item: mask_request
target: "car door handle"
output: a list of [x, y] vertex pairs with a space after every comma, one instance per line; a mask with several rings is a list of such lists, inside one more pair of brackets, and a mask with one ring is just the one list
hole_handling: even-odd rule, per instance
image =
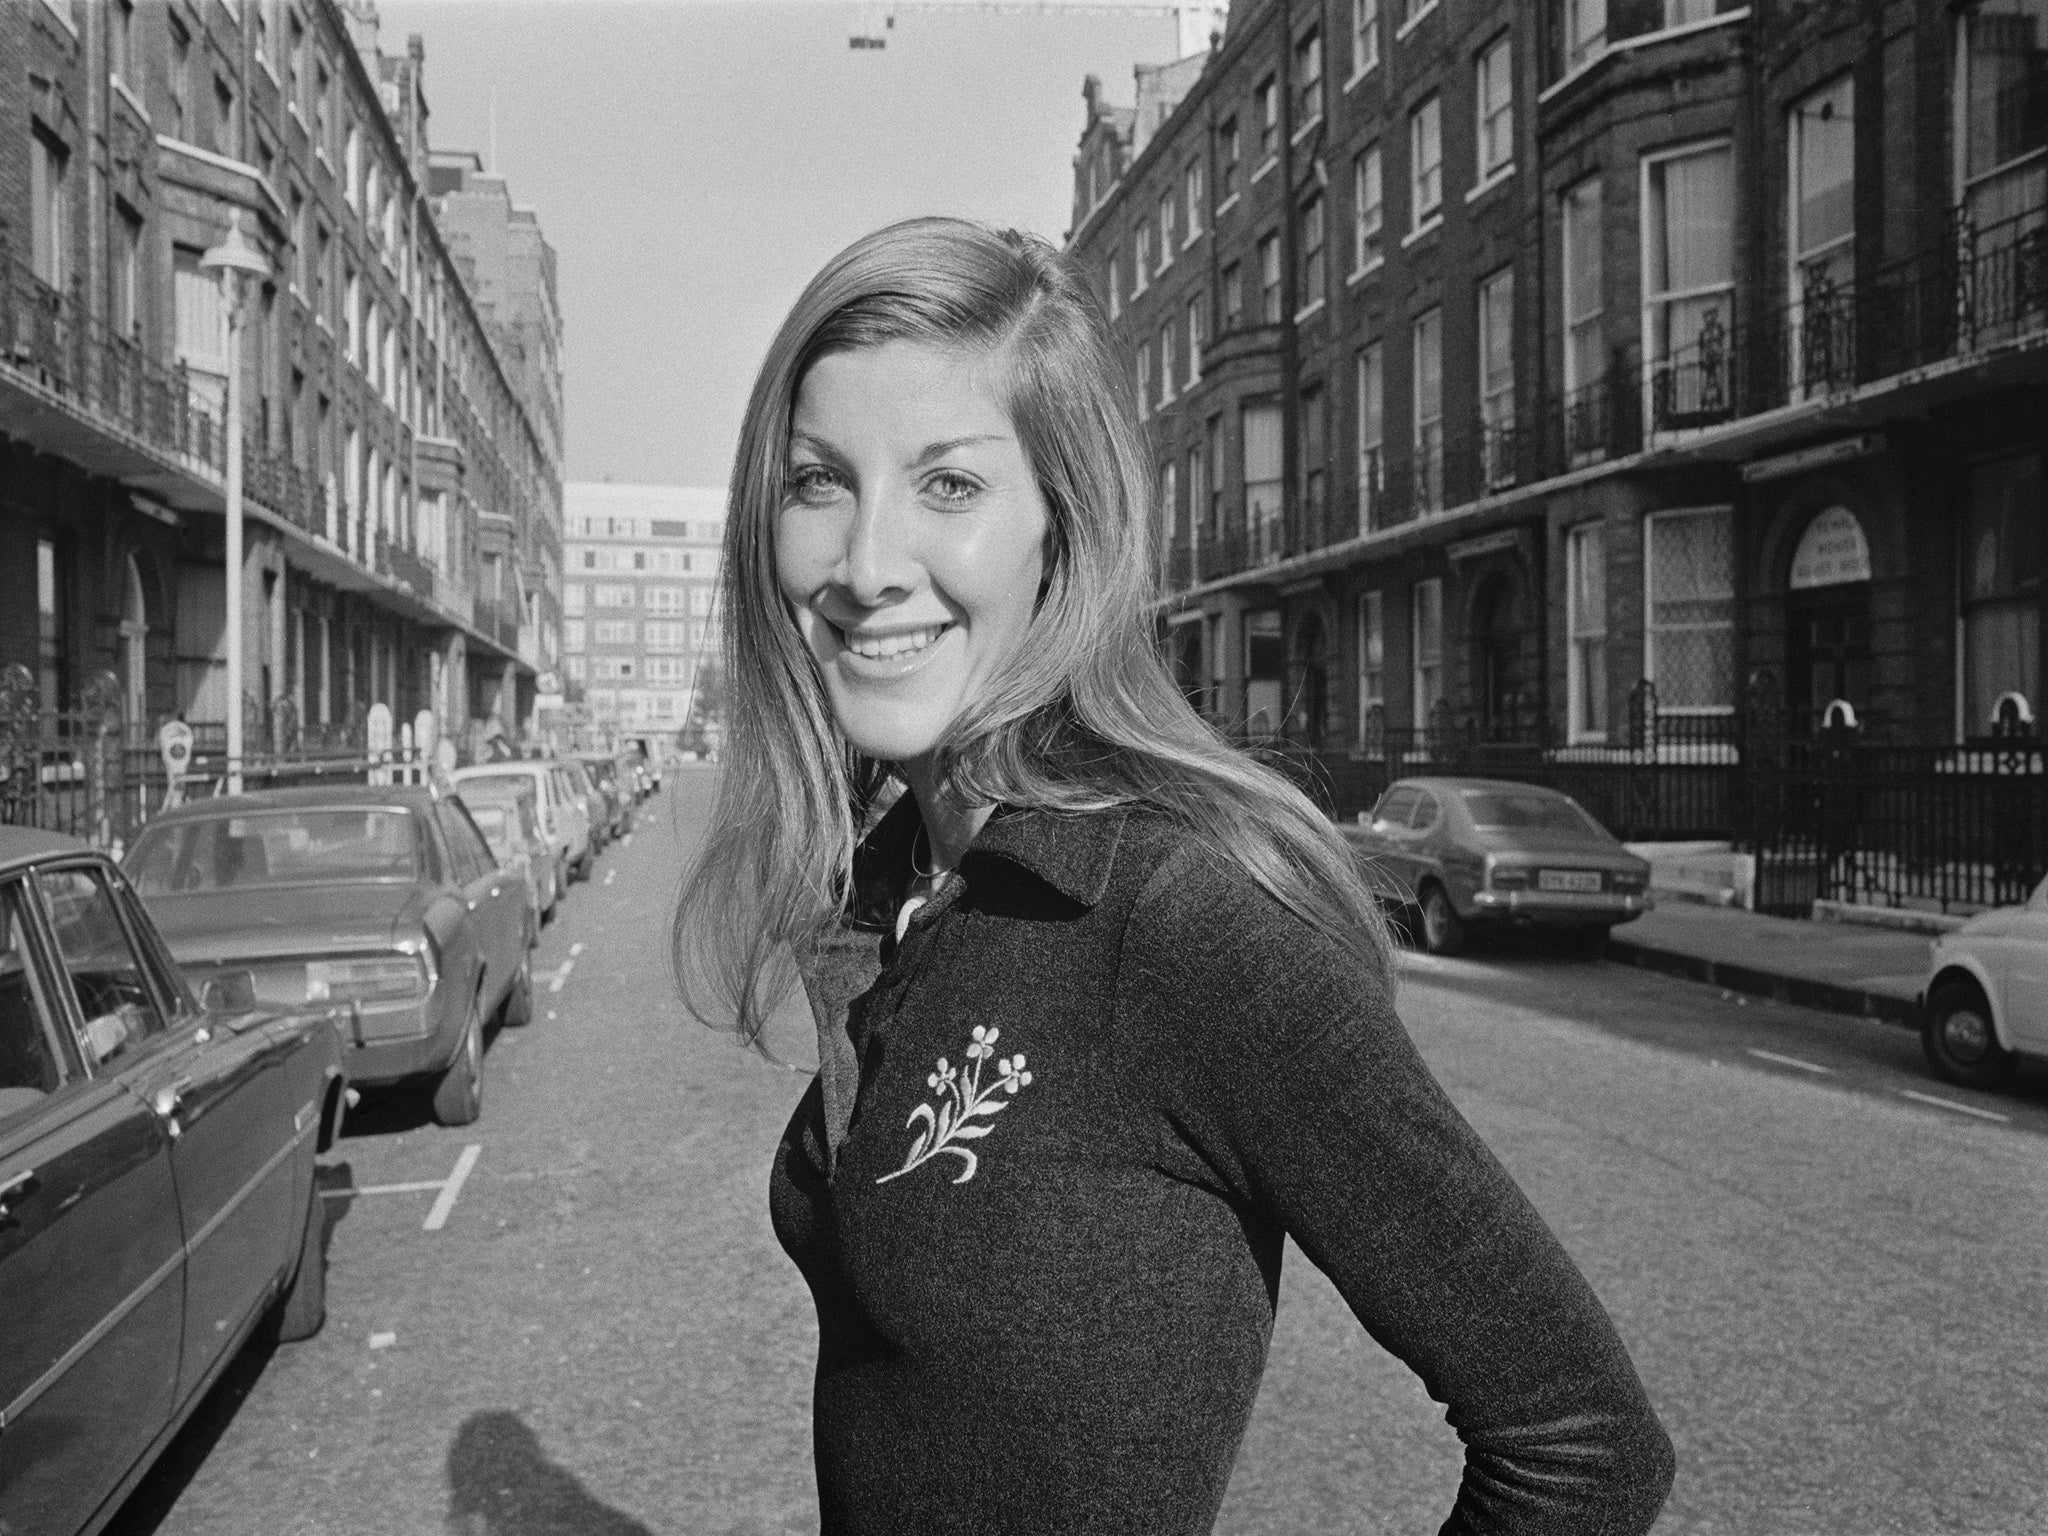
[[34, 1195], [40, 1187], [40, 1180], [35, 1170], [31, 1169], [18, 1174], [0, 1187], [0, 1229], [19, 1224], [13, 1212], [13, 1206], [22, 1200]]
[[190, 1079], [181, 1079], [158, 1090], [151, 1098], [151, 1108], [164, 1124], [168, 1134], [174, 1138], [181, 1134], [182, 1128], [176, 1117], [185, 1093], [191, 1086]]

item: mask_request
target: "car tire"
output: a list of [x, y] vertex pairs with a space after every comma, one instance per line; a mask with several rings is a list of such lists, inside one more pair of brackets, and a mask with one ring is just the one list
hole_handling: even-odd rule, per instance
[[1455, 955], [1464, 948], [1468, 937], [1466, 925], [1441, 885], [1431, 881], [1421, 891], [1419, 928], [1422, 947], [1430, 954], [1440, 956]]
[[483, 1023], [480, 997], [473, 1000], [465, 1029], [454, 1060], [436, 1082], [432, 1100], [433, 1115], [438, 1124], [451, 1127], [471, 1124], [480, 1116], [483, 1069]]
[[277, 1304], [276, 1338], [282, 1342], [298, 1342], [317, 1335], [325, 1321], [325, 1224], [323, 1200], [317, 1177], [313, 1178], [302, 1233], [301, 1247], [294, 1275]]
[[531, 955], [524, 957], [500, 1006], [499, 1021], [505, 1027], [519, 1028], [528, 1025], [533, 1020], [532, 975]]
[[1980, 989], [1972, 982], [1948, 981], [1935, 988], [1928, 1000], [1921, 1032], [1924, 1053], [1937, 1075], [1956, 1085], [1984, 1089], [2000, 1086], [2011, 1073], [2012, 1057], [1997, 1041], [1988, 1004]]

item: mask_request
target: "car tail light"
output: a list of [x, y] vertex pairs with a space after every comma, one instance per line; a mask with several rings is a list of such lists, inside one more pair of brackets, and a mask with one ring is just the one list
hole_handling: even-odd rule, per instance
[[1614, 890], [1627, 893], [1640, 893], [1647, 887], [1648, 881], [1647, 871], [1615, 870], [1610, 872], [1610, 883]]
[[386, 955], [333, 960], [315, 960], [306, 962], [306, 998], [309, 1003], [334, 1003], [400, 1001], [425, 996], [432, 988], [432, 977], [425, 956], [403, 952]]
[[1511, 866], [1496, 866], [1489, 855], [1486, 870], [1486, 881], [1488, 888], [1498, 890], [1516, 890], [1528, 888], [1531, 882], [1531, 874], [1527, 868]]

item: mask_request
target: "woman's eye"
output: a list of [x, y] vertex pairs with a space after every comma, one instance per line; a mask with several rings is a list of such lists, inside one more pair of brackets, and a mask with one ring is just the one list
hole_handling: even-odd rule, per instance
[[980, 483], [967, 476], [953, 472], [942, 471], [927, 480], [927, 490], [939, 503], [962, 506], [975, 498], [981, 490]]
[[824, 465], [801, 465], [790, 468], [785, 474], [785, 494], [789, 499], [811, 503], [817, 503], [829, 499], [840, 487], [839, 477]]

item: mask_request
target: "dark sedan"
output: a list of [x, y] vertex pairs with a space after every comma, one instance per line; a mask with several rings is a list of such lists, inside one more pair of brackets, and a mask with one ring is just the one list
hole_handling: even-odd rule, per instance
[[243, 1343], [260, 1330], [288, 1340], [310, 1336], [324, 1320], [323, 1225], [313, 1159], [337, 1134], [346, 1094], [338, 1035], [325, 1011], [210, 1010], [196, 998], [138, 899], [110, 860], [71, 838], [0, 827], [0, 1351], [0, 1531], [62, 1536], [103, 1526]]
[[1539, 925], [1555, 929], [1585, 954], [1600, 953], [1610, 929], [1651, 909], [1648, 863], [1629, 852], [1571, 798], [1548, 788], [1503, 780], [1433, 777], [1404, 779], [1388, 787], [1364, 825], [1344, 828], [1369, 879], [1390, 907], [1416, 916], [1422, 945], [1433, 954], [1455, 953], [1473, 927]]
[[632, 829], [636, 798], [629, 779], [621, 774], [618, 760], [609, 753], [580, 753], [577, 757], [602, 799], [607, 815], [607, 841], [621, 837]]
[[423, 1078], [432, 1084], [434, 1116], [445, 1125], [467, 1124], [481, 1112], [483, 1035], [488, 1019], [521, 1026], [531, 1019], [528, 901], [521, 878], [499, 867], [471, 817], [455, 797], [426, 786], [331, 786], [202, 800], [161, 816], [139, 834], [124, 863], [181, 964], [196, 983], [246, 987], [266, 1006], [339, 1008], [342, 1015], [350, 1081], [371, 1085]]

